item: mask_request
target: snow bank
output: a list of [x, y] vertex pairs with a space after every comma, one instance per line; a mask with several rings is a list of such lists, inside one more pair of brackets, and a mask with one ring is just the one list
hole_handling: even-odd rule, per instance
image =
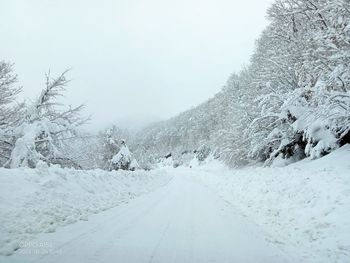
[[79, 220], [87, 220], [89, 215], [93, 213], [98, 213], [116, 206], [121, 203], [128, 201], [136, 196], [149, 192], [166, 183], [170, 180], [170, 176], [162, 169], [154, 170], [150, 172], [142, 171], [131, 172], [121, 171], [108, 172], [100, 170], [82, 171], [71, 169], [63, 169], [56, 166], [48, 167], [42, 163], [38, 169], [30, 169], [22, 168], [9, 170], [0, 168], [0, 254], [9, 255], [20, 246], [20, 242], [24, 242], [33, 238], [35, 234], [45, 232], [53, 232], [58, 227], [73, 223]]
[[270, 241], [280, 245], [283, 250], [300, 251], [300, 262], [349, 263], [350, 261], [350, 145], [347, 145], [320, 159], [312, 161], [306, 160], [284, 167], [267, 168], [253, 167], [236, 170], [230, 170], [215, 162], [193, 169], [193, 175], [198, 177], [202, 182], [220, 195], [263, 229], [266, 233]]

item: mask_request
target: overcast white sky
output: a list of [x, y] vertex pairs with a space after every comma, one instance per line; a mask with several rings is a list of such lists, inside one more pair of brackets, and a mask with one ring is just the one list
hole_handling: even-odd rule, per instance
[[66, 94], [66, 100], [72, 104], [87, 103], [86, 114], [93, 114], [92, 125], [95, 127], [118, 121], [125, 126], [126, 119], [140, 122], [167, 118], [198, 104], [204, 101], [218, 92], [233, 71], [238, 71], [242, 65], [247, 64], [254, 47], [254, 42], [266, 25], [265, 13], [272, 0], [103, 0], [11, 0], [1, 2], [0, 17], [0, 59], [15, 62], [15, 69], [24, 88], [24, 97], [34, 99], [44, 86], [44, 73], [51, 69], [52, 74], [57, 74], [67, 68], [72, 68], [69, 77], [72, 81]]

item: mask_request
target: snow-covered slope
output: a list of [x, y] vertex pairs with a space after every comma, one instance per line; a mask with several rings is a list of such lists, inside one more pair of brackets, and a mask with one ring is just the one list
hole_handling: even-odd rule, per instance
[[266, 233], [267, 238], [272, 242], [280, 245], [283, 250], [300, 251], [305, 262], [330, 263], [350, 262], [350, 145], [347, 145], [318, 160], [305, 160], [286, 167], [264, 168], [256, 167], [234, 170], [230, 170], [215, 162], [193, 168], [192, 173], [204, 184], [238, 209], [251, 220], [260, 226]]
[[20, 242], [26, 242], [39, 233], [46, 232], [53, 232], [57, 227], [73, 223], [79, 220], [87, 220], [90, 214], [100, 212], [116, 206], [121, 203], [126, 202], [136, 196], [147, 193], [168, 182], [171, 177], [165, 170], [154, 170], [150, 172], [141, 171], [131, 172], [120, 171], [116, 172], [108, 172], [100, 170], [82, 171], [71, 169], [62, 169], [54, 166], [49, 168], [43, 163], [38, 169], [0, 169], [0, 254], [9, 255], [20, 246]]

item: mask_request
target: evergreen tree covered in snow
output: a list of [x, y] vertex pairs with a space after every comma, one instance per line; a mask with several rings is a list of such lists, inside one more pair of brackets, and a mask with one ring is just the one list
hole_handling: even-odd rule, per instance
[[136, 170], [139, 166], [136, 160], [125, 143], [125, 141], [121, 141], [121, 147], [118, 153], [112, 157], [110, 164], [110, 170], [128, 170], [132, 171]]
[[99, 136], [99, 144], [100, 152], [102, 159], [102, 161], [100, 165], [101, 168], [106, 170], [110, 169], [110, 166], [112, 158], [114, 157], [116, 153], [118, 153], [122, 146], [122, 142], [126, 140], [130, 140], [130, 137], [129, 132], [120, 128], [115, 125], [114, 125], [110, 128], [108, 128], [100, 132], [98, 138]]

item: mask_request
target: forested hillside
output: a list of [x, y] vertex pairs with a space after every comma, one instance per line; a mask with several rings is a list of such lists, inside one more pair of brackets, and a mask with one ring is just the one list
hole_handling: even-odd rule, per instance
[[[211, 152], [215, 158], [220, 158], [232, 166], [240, 166], [253, 162], [263, 162], [267, 165], [271, 164], [276, 158], [294, 161], [310, 156], [314, 158], [320, 157], [349, 142], [350, 118], [350, 3], [346, 0], [277, 0], [268, 10], [267, 15], [270, 23], [257, 41], [255, 50], [248, 65], [239, 72], [232, 74], [221, 91], [212, 98], [202, 104], [166, 121], [151, 125], [136, 134], [131, 134], [116, 127], [101, 131], [97, 136], [82, 131], [80, 127], [88, 118], [80, 116], [83, 106], [72, 108], [59, 104], [59, 98], [69, 82], [66, 78], [66, 72], [56, 78], [52, 78], [48, 75], [42, 92], [34, 102], [20, 103], [16, 97], [22, 90], [17, 84], [17, 77], [11, 63], [0, 62], [0, 166], [13, 168], [24, 166], [35, 167], [39, 161], [84, 169], [98, 168], [111, 169], [113, 158], [122, 147], [122, 141], [126, 143], [143, 168], [149, 168], [162, 157], [171, 155], [180, 164], [198, 154], [203, 159]], [[133, 157], [129, 156], [130, 163], [136, 164]]]
[[152, 126], [140, 133], [142, 144], [147, 155], [158, 154], [163, 155], [170, 151], [180, 155], [184, 152], [197, 150], [204, 146], [208, 147], [230, 165], [243, 165], [250, 162], [263, 161], [269, 164], [276, 158], [298, 160], [308, 156], [315, 158], [322, 156], [344, 144], [349, 142], [350, 118], [350, 100], [349, 96], [350, 84], [350, 1], [318, 0], [278, 0], [270, 8], [267, 13], [270, 23], [256, 43], [256, 49], [248, 65], [239, 72], [232, 74], [223, 89], [210, 100], [167, 121]]

